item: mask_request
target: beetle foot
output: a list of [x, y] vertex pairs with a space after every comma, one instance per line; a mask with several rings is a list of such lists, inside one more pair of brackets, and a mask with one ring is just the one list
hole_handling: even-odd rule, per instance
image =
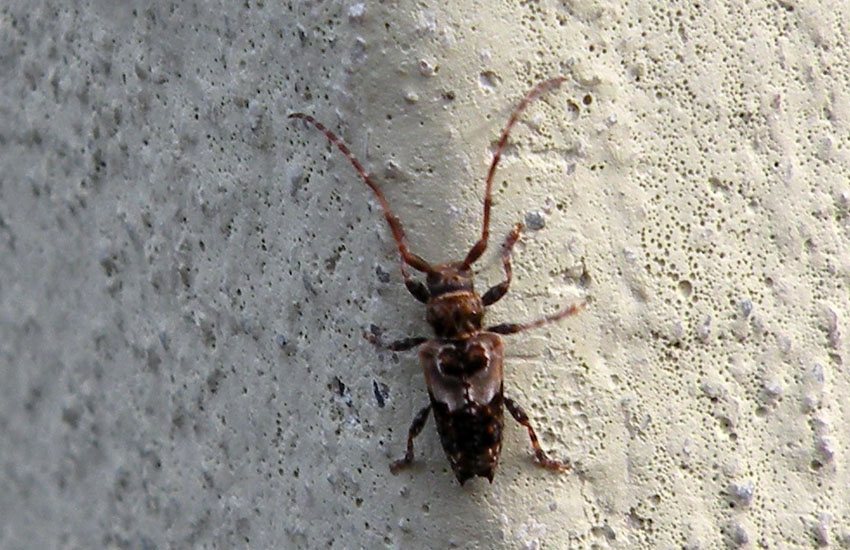
[[535, 457], [538, 464], [542, 467], [552, 470], [562, 472], [568, 471], [572, 469], [572, 464], [569, 459], [562, 461], [550, 458], [544, 453], [541, 452]]
[[399, 473], [398, 472], [410, 466], [412, 462], [412, 458], [405, 457], [395, 461], [391, 463], [389, 468], [390, 472], [394, 475]]

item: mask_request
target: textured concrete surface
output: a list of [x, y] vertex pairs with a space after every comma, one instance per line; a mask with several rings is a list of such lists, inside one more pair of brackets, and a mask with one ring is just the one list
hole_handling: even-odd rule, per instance
[[[850, 548], [850, 349], [847, 336], [850, 311], [850, 9], [844, 1], [612, 2], [600, 1], [438, 2], [75, 2], [6, 0], [0, 14], [0, 549], [330, 548]], [[414, 353], [377, 352], [361, 335], [375, 324], [391, 338], [427, 333], [422, 307], [403, 290], [393, 243], [376, 203], [349, 165], [317, 132], [285, 118], [290, 111], [308, 111], [340, 134], [383, 186], [416, 251], [433, 262], [461, 257], [479, 230], [483, 182], [491, 147], [512, 108], [533, 83], [560, 74], [569, 80], [532, 107], [517, 128], [496, 181], [493, 232], [497, 243], [516, 220], [531, 226], [516, 251], [513, 291], [489, 313], [494, 322], [532, 319], [585, 296], [594, 301], [581, 316], [508, 341], [506, 391], [527, 408], [547, 450], [578, 462], [577, 472], [559, 476], [534, 467], [524, 431], [509, 420], [502, 463], [495, 482], [455, 483], [430, 422], [417, 442], [417, 465], [394, 477], [386, 466], [403, 453], [408, 424], [427, 399]], [[481, 262], [480, 288], [501, 278], [495, 245]]]

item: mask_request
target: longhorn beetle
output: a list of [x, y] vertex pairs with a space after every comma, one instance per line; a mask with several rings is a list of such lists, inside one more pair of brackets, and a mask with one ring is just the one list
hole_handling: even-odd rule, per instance
[[[507, 293], [512, 277], [511, 252], [523, 228], [521, 223], [515, 224], [502, 245], [501, 258], [506, 279], [479, 296], [474, 290], [472, 266], [484, 252], [488, 244], [493, 178], [511, 130], [527, 106], [543, 93], [559, 85], [566, 79], [562, 77], [541, 82], [531, 89], [514, 110], [502, 132], [486, 177], [482, 234], [462, 261], [433, 265], [409, 250], [400, 220], [393, 214], [384, 195], [345, 144], [323, 125], [307, 114], [293, 113], [288, 117], [302, 119], [320, 131], [348, 160], [378, 200], [398, 248], [401, 259], [401, 273], [408, 291], [418, 300], [426, 304], [426, 319], [435, 333], [435, 338], [413, 337], [386, 344], [380, 343], [375, 335], [367, 336], [373, 343], [391, 350], [401, 351], [420, 346], [419, 355], [431, 403], [417, 414], [409, 430], [405, 456], [391, 464], [390, 471], [395, 473], [411, 464], [414, 457], [414, 438], [421, 432], [432, 408], [443, 448], [461, 486], [472, 476], [485, 477], [492, 483], [500, 455], [503, 425], [503, 405], [527, 429], [538, 465], [552, 470], [563, 471], [570, 469], [570, 463], [549, 458], [540, 445], [527, 415], [519, 405], [503, 393], [503, 343], [500, 335], [514, 334], [563, 319], [582, 310], [587, 302], [572, 305], [552, 315], [526, 323], [506, 323], [483, 328], [484, 309], [498, 301]], [[425, 274], [425, 283], [412, 279], [407, 266]]]

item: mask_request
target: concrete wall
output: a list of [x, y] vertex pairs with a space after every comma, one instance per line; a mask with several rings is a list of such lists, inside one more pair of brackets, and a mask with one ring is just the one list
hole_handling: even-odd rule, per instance
[[[850, 349], [847, 336], [850, 311], [850, 8], [841, 0], [678, 3], [601, 1], [443, 2], [75, 2], [10, 0], [0, 6], [0, 540], [2, 549], [185, 548], [850, 548]], [[505, 391], [526, 407], [548, 451], [577, 462], [576, 472], [559, 475], [534, 467], [524, 430], [509, 420], [501, 466], [493, 485], [479, 479], [458, 487], [430, 423], [418, 440], [416, 466], [393, 477], [387, 464], [402, 455], [409, 422], [428, 400], [415, 354], [378, 352], [361, 334], [379, 326], [389, 338], [427, 334], [422, 308], [401, 285], [396, 250], [376, 202], [345, 159], [316, 131], [285, 118], [292, 111], [310, 112], [340, 134], [381, 184], [419, 254], [434, 262], [461, 258], [480, 231], [481, 199], [490, 150], [513, 107], [534, 83], [561, 74], [569, 80], [530, 108], [517, 127], [496, 179], [492, 246], [481, 263], [480, 289], [501, 279], [497, 244], [517, 220], [532, 226], [516, 249], [513, 291], [489, 313], [492, 322], [529, 320], [586, 297], [593, 300], [587, 311], [562, 323], [508, 339]]]

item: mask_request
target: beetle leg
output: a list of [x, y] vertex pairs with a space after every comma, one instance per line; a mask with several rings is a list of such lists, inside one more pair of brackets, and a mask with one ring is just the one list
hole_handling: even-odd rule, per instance
[[490, 288], [482, 297], [483, 306], [488, 306], [496, 302], [504, 296], [508, 291], [510, 283], [512, 279], [511, 254], [513, 246], [515, 245], [523, 228], [523, 224], [517, 223], [507, 237], [502, 246], [501, 253], [501, 257], [504, 268], [506, 279], [502, 282]]
[[371, 343], [380, 348], [393, 351], [404, 351], [409, 350], [426, 342], [430, 338], [422, 337], [410, 337], [387, 343], [382, 342], [379, 337], [379, 336], [374, 333], [369, 333], [364, 331], [363, 336]]
[[517, 333], [526, 330], [539, 327], [562, 319], [575, 314], [581, 311], [587, 306], [587, 301], [581, 303], [572, 305], [562, 310], [555, 314], [527, 323], [522, 324], [510, 323], [505, 323], [485, 328], [486, 331], [505, 335]]
[[430, 298], [430, 294], [426, 285], [420, 281], [414, 280], [407, 270], [403, 259], [401, 265], [401, 270], [407, 290], [419, 301], [426, 304]]
[[541, 447], [535, 432], [531, 425], [527, 415], [517, 402], [505, 396], [504, 401], [505, 405], [516, 421], [527, 428], [528, 432], [537, 462], [543, 467], [558, 471], [568, 471], [571, 467], [569, 461], [559, 461], [548, 457]]
[[393, 351], [406, 351], [411, 349], [420, 345], [430, 339], [425, 337], [410, 337], [384, 344], [381, 345], [387, 349]]
[[422, 430], [426, 422], [431, 408], [430, 404], [418, 412], [409, 429], [406, 452], [404, 458], [393, 462], [390, 466], [391, 473], [395, 474], [400, 470], [407, 467], [412, 463], [414, 456], [414, 448], [413, 443], [414, 439]]

